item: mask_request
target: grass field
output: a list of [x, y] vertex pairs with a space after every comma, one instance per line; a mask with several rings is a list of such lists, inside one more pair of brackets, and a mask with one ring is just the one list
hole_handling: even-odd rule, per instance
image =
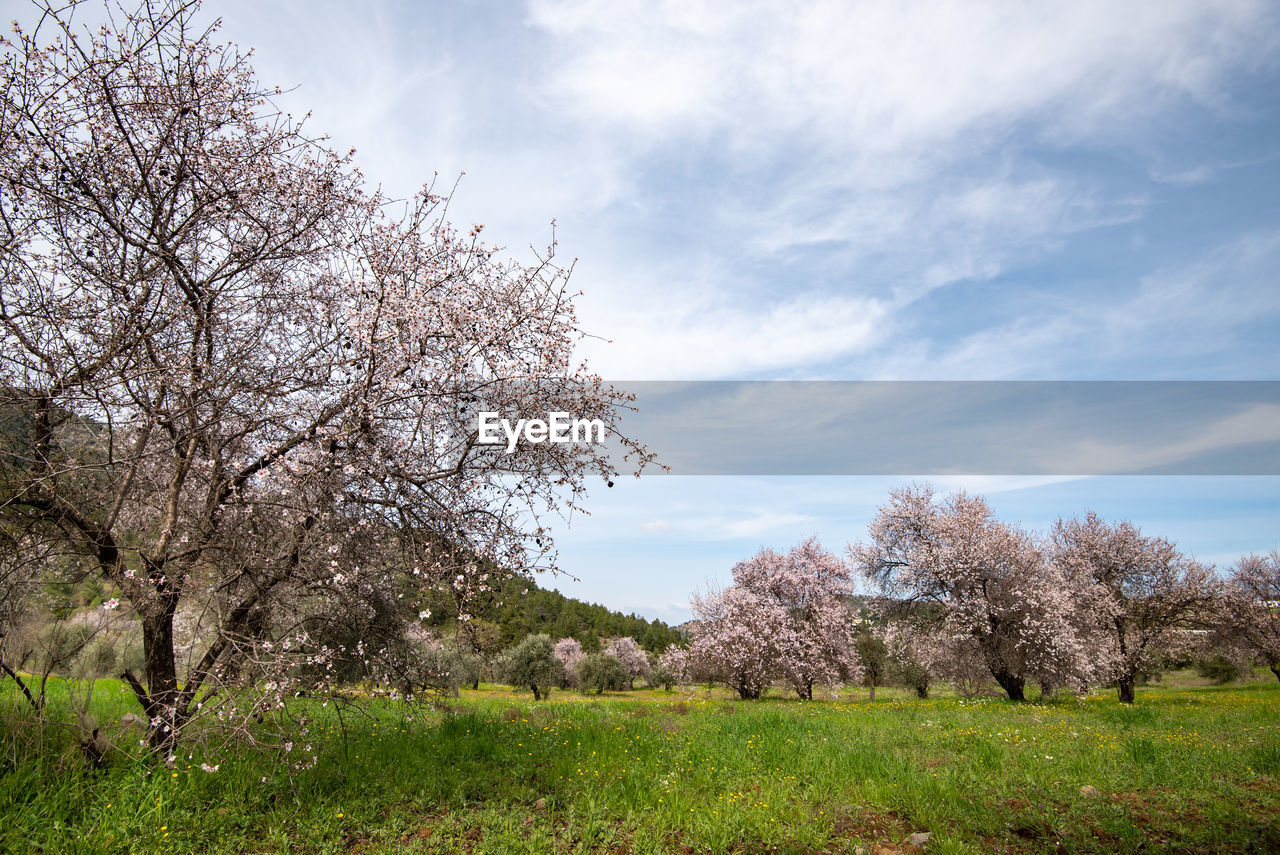
[[[330, 707], [320, 711], [326, 736], [319, 763], [308, 771], [293, 771], [279, 754], [182, 755], [174, 770], [118, 755], [107, 769], [89, 774], [70, 735], [38, 734], [26, 726], [11, 682], [0, 691], [4, 755], [0, 759], [0, 850], [7, 852], [350, 852], [776, 852], [785, 853], [918, 851], [905, 842], [911, 833], [930, 832], [924, 852], [1280, 852], [1280, 684], [1261, 680], [1218, 689], [1185, 677], [1140, 691], [1137, 705], [1121, 707], [1112, 693], [1021, 704], [992, 699], [916, 699], [883, 690], [874, 704], [846, 691], [844, 700], [804, 702], [781, 697], [742, 703], [719, 693], [640, 691], [599, 698], [559, 691], [542, 703], [494, 686], [463, 694], [446, 712], [417, 710], [410, 721], [399, 706], [379, 700], [370, 719], [346, 717], [343, 730]], [[134, 708], [122, 686], [98, 684], [94, 712], [105, 723]]]

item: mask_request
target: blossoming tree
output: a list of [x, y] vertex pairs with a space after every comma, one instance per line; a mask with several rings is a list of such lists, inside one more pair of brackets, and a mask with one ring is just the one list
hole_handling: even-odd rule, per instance
[[1168, 539], [1143, 536], [1137, 527], [1128, 522], [1109, 524], [1090, 511], [1083, 519], [1058, 520], [1052, 531], [1055, 561], [1079, 599], [1093, 660], [1102, 676], [1116, 681], [1120, 702], [1133, 703], [1137, 676], [1166, 653], [1195, 644], [1191, 631], [1208, 615], [1219, 593], [1211, 569], [1183, 554]]
[[1280, 552], [1274, 551], [1267, 556], [1249, 555], [1239, 560], [1232, 568], [1218, 623], [1233, 638], [1251, 654], [1261, 659], [1280, 680]]
[[578, 667], [586, 655], [583, 650], [581, 644], [575, 638], [559, 638], [554, 647], [554, 654], [560, 661], [563, 667], [566, 685], [571, 686], [576, 685], [578, 680]]
[[632, 637], [619, 637], [612, 640], [603, 648], [603, 652], [616, 658], [622, 663], [628, 674], [628, 686], [633, 689], [635, 678], [648, 678], [651, 669], [651, 665], [647, 654]]
[[894, 490], [870, 526], [870, 541], [849, 546], [850, 560], [887, 595], [906, 603], [932, 603], [941, 607], [937, 612], [941, 635], [969, 644], [1010, 699], [1023, 700], [1028, 677], [1063, 683], [1080, 681], [1089, 669], [1087, 654], [1071, 622], [1073, 603], [1066, 586], [1031, 536], [997, 520], [984, 500], [961, 492], [939, 500], [927, 484]]
[[[229, 721], [279, 707], [305, 674], [321, 681], [334, 655], [327, 626], [354, 621], [361, 639], [346, 655], [367, 659], [395, 653], [397, 620], [429, 586], [448, 585], [463, 594], [490, 586], [498, 574], [545, 569], [555, 557], [545, 515], [579, 507], [589, 478], [611, 479], [616, 470], [597, 445], [525, 443], [512, 454], [478, 443], [474, 416], [480, 409], [517, 417], [565, 411], [614, 426], [627, 397], [571, 361], [579, 335], [565, 270], [552, 262], [553, 245], [529, 263], [510, 262], [480, 240], [478, 226], [461, 233], [442, 219], [445, 200], [428, 189], [398, 206], [367, 188], [350, 155], [332, 152], [274, 106], [244, 57], [198, 24], [198, 5], [178, 0], [149, 0], [133, 13], [115, 12], [100, 30], [77, 28], [71, 6], [43, 7], [40, 26], [5, 41], [0, 93], [0, 404], [23, 417], [0, 464], [0, 519], [25, 549], [44, 550], [51, 541], [113, 586], [142, 624], [146, 675], [126, 675], [152, 723], [151, 743], [166, 746], [200, 709]], [[251, 704], [229, 702], [237, 686], [259, 693]], [[623, 440], [641, 466], [648, 453]]]
[[856, 652], [856, 625], [847, 605], [853, 584], [847, 567], [811, 537], [784, 555], [767, 549], [732, 569], [734, 584], [725, 590], [693, 598], [695, 618], [688, 652], [698, 670], [715, 674], [744, 698], [756, 698], [775, 677], [786, 681], [802, 699], [811, 699], [814, 684], [838, 685], [861, 674]]
[[691, 676], [690, 672], [689, 653], [687, 648], [672, 643], [658, 656], [648, 679], [655, 685], [660, 685], [669, 690], [674, 686], [681, 685], [689, 681]]

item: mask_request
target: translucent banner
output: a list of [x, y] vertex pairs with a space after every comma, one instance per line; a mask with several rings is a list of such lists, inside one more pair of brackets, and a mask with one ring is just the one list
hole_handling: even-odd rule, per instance
[[938, 475], [961, 474], [1026, 475], [1280, 475], [1280, 381], [1173, 381], [985, 382], [814, 381], [614, 382], [615, 386], [636, 394], [635, 411], [623, 414], [623, 433], [648, 445], [674, 475]]

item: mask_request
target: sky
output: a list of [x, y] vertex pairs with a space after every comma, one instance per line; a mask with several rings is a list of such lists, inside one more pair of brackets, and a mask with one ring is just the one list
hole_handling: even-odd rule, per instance
[[[1280, 344], [1280, 4], [1259, 0], [1156, 0], [1152, 2], [631, 2], [624, 0], [361, 2], [217, 0], [201, 14], [222, 19], [222, 36], [253, 52], [260, 80], [289, 90], [277, 102], [341, 149], [353, 146], [365, 175], [401, 197], [430, 181], [455, 190], [449, 211], [457, 224], [484, 223], [488, 239], [527, 261], [555, 235], [561, 261], [573, 260], [585, 359], [610, 381], [699, 380], [1276, 380]], [[688, 596], [764, 546], [785, 548], [815, 533], [835, 552], [860, 538], [888, 491], [920, 474], [894, 476], [647, 476], [592, 490], [587, 508], [557, 533], [563, 577], [545, 581], [573, 596], [670, 622], [689, 618]], [[930, 478], [936, 487], [983, 493], [1000, 516], [1035, 530], [1090, 509], [1172, 539], [1197, 557], [1220, 565], [1280, 546], [1280, 477], [1091, 477], [1039, 474]]]

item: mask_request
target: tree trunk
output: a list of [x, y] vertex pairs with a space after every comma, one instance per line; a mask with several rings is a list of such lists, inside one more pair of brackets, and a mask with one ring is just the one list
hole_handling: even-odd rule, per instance
[[1118, 680], [1119, 697], [1120, 703], [1135, 703], [1135, 680], [1133, 676], [1127, 676]]
[[533, 692], [535, 700], [536, 701], [541, 699], [540, 691], [537, 684], [531, 684], [531, 688]]
[[1054, 690], [1053, 684], [1047, 680], [1041, 679], [1039, 683], [1041, 691], [1041, 700], [1047, 700], [1052, 697]]
[[752, 700], [760, 698], [760, 690], [752, 688], [746, 685], [739, 685], [737, 689], [742, 700]]
[[1021, 701], [1025, 700], [1024, 688], [1025, 684], [1025, 679], [1020, 676], [1016, 676], [1006, 671], [993, 671], [993, 675], [998, 683], [1007, 694], [1010, 700]]
[[1280, 679], [1280, 664], [1274, 664], [1270, 666], [1270, 669], [1279, 681]]
[[812, 680], [797, 688], [797, 692], [800, 698], [804, 700], [812, 700]]
[[128, 671], [123, 676], [130, 684], [150, 721], [148, 739], [153, 748], [161, 750], [171, 749], [186, 718], [186, 709], [178, 709], [179, 695], [176, 674], [173, 634], [173, 622], [176, 609], [176, 598], [166, 597], [158, 604], [158, 608], [142, 615], [143, 642], [146, 688]]
[[875, 687], [876, 689], [874, 678], [869, 681], [869, 701], [874, 703], [875, 699]]

